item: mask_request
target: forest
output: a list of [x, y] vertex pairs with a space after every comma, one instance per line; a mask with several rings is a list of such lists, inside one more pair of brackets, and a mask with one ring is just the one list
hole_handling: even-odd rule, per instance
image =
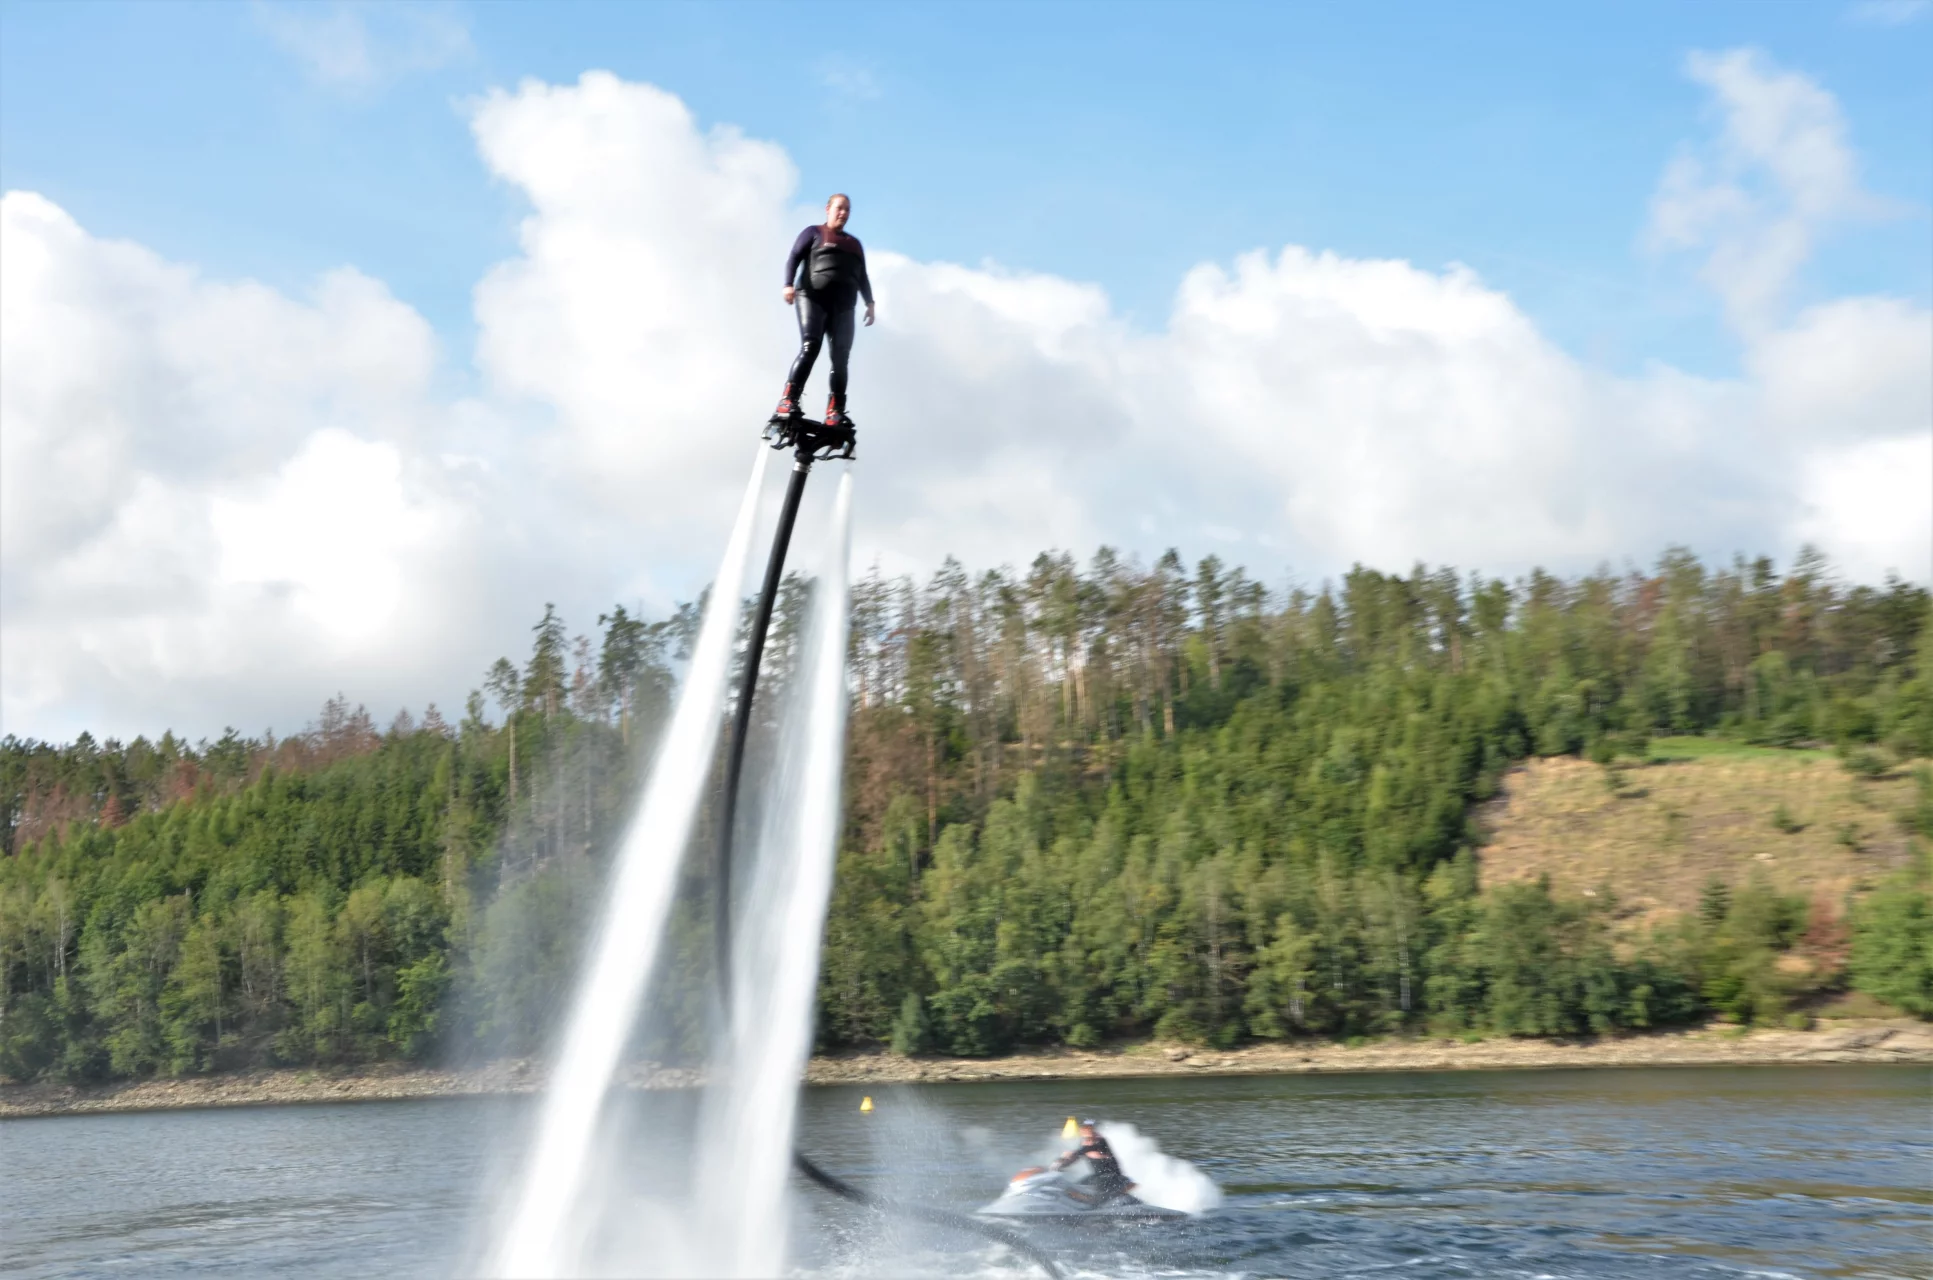
[[[1322, 587], [1272, 586], [1210, 556], [1190, 568], [1172, 551], [1151, 565], [1102, 549], [1084, 566], [1066, 553], [976, 575], [951, 559], [926, 582], [872, 575], [854, 585], [846, 817], [819, 985], [819, 1046], [984, 1056], [1031, 1044], [1093, 1045], [1149, 1036], [1226, 1046], [1255, 1039], [1381, 1034], [1580, 1036], [1719, 1017], [1743, 1024], [1803, 1021], [1808, 1000], [1847, 989], [1932, 1017], [1933, 603], [1918, 584], [1846, 585], [1810, 550], [1782, 572], [1764, 558], [1715, 568], [1674, 549], [1649, 570], [1506, 581], [1419, 566], [1406, 576], [1359, 568]], [[0, 743], [0, 1075], [74, 1080], [393, 1059], [464, 1061], [541, 1053], [566, 997], [606, 868], [672, 696], [700, 606], [654, 621], [616, 607], [578, 635], [547, 606], [522, 661], [497, 660], [460, 711], [401, 712], [386, 727], [341, 695], [289, 736]], [[1891, 819], [1915, 834], [1916, 867], [1845, 902], [1786, 898], [1760, 880], [1710, 884], [1697, 911], [1640, 935], [1618, 926], [1617, 884], [1572, 900], [1539, 883], [1483, 886], [1479, 805], [1525, 757], [1575, 755], [1615, 770], [1643, 761], [1654, 736], [1691, 734], [1837, 750], [1848, 780], [1909, 773], [1919, 800]], [[701, 859], [690, 859], [661, 1000], [676, 1013], [637, 1053], [674, 1061], [703, 1041], [709, 913]], [[784, 683], [809, 584], [788, 582], [763, 688]]]

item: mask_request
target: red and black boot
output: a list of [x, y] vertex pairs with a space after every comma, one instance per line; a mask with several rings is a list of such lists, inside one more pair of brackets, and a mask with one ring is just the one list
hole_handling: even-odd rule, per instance
[[853, 459], [856, 440], [855, 425], [845, 412], [846, 395], [842, 391], [830, 393], [824, 421], [825, 443], [826, 452], [821, 456]]
[[827, 428], [845, 431], [850, 431], [854, 425], [845, 412], [846, 394], [839, 392], [829, 394], [824, 423]]
[[772, 416], [774, 422], [802, 419], [804, 415], [798, 405], [793, 384], [787, 383], [784, 387], [782, 396]]

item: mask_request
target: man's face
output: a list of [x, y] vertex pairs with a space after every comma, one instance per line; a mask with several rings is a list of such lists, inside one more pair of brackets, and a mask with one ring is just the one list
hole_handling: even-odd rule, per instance
[[851, 209], [845, 200], [834, 200], [828, 203], [826, 211], [826, 225], [834, 230], [842, 229], [848, 219]]
[[1093, 1125], [1083, 1125], [1080, 1130], [1083, 1140], [1091, 1142], [1097, 1137], [1097, 1132]]

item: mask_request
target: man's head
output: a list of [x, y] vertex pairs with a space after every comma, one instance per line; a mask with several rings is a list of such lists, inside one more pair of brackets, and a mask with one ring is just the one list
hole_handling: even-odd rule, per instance
[[1094, 1122], [1090, 1120], [1083, 1120], [1079, 1127], [1080, 1135], [1084, 1141], [1091, 1141], [1099, 1136]]
[[849, 197], [842, 193], [836, 193], [827, 200], [825, 216], [825, 225], [834, 231], [842, 229], [850, 216], [851, 204]]

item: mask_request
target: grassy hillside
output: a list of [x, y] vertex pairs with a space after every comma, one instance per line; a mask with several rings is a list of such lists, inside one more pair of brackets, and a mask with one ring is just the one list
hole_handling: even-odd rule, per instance
[[1609, 886], [1618, 898], [1617, 918], [1626, 927], [1648, 926], [1696, 912], [1709, 884], [1741, 885], [1758, 876], [1780, 894], [1797, 895], [1842, 914], [1846, 903], [1909, 865], [1914, 781], [1902, 771], [1861, 773], [1827, 751], [1761, 748], [1711, 738], [1657, 739], [1645, 761], [1602, 766], [1571, 757], [1533, 759], [1504, 776], [1500, 795], [1480, 808], [1479, 821], [1489, 836], [1480, 861], [1486, 887], [1546, 877], [1559, 896], [1594, 896]]

